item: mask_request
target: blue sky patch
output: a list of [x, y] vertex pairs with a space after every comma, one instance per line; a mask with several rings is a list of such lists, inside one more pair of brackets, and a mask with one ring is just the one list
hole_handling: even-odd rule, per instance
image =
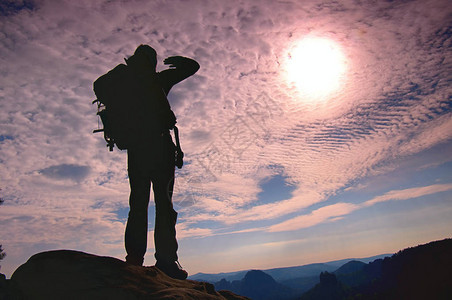
[[11, 1], [5, 0], [7, 1], [1, 1], [0, 4], [0, 16], [5, 16], [12, 15], [16, 14], [22, 10], [26, 9], [31, 11], [31, 10], [35, 9], [35, 3], [32, 1], [27, 0], [21, 1]]
[[13, 140], [14, 138], [12, 136], [8, 135], [0, 135], [0, 142], [3, 142], [5, 140]]
[[258, 195], [258, 201], [253, 203], [253, 205], [258, 205], [276, 202], [287, 199], [290, 199], [294, 190], [295, 190], [295, 186], [291, 185], [286, 181], [286, 177], [279, 174], [274, 176], [269, 179], [263, 181], [260, 186], [263, 190]]

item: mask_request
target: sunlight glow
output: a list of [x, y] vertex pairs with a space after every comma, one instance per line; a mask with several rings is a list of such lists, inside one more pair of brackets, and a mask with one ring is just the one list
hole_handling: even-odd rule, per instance
[[308, 37], [299, 42], [289, 51], [286, 68], [288, 81], [295, 84], [298, 89], [302, 94], [312, 100], [319, 100], [326, 97], [340, 88], [343, 76], [345, 72], [345, 58], [337, 44], [330, 39], [313, 37]]

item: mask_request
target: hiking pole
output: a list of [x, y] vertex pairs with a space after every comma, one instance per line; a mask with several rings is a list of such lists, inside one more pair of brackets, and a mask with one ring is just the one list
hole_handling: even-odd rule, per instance
[[184, 153], [183, 153], [180, 145], [179, 136], [179, 132], [177, 126], [174, 126], [174, 130], [176, 143], [176, 152], [175, 165], [180, 169], [181, 169], [183, 165], [183, 161]]

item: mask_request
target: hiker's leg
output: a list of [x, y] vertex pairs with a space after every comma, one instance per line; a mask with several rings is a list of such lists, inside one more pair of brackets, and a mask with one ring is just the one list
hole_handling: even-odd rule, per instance
[[155, 220], [154, 238], [155, 246], [155, 258], [160, 262], [165, 261], [174, 263], [178, 259], [177, 254], [178, 244], [177, 244], [175, 227], [177, 218], [177, 212], [173, 209], [172, 198], [175, 170], [175, 147], [169, 134], [163, 135], [159, 140], [158, 146], [159, 150], [156, 153], [158, 160], [157, 168], [151, 174], [154, 194], [156, 215]]
[[137, 163], [140, 161], [139, 156], [129, 155], [129, 179], [131, 191], [129, 201], [130, 208], [125, 233], [125, 246], [127, 254], [126, 261], [135, 265], [142, 265], [143, 263], [147, 245], [148, 219], [148, 206], [150, 194], [150, 178], [143, 172], [139, 168], [135, 168]]
[[167, 170], [153, 177], [152, 181], [155, 201], [155, 209], [156, 213], [155, 220], [154, 238], [155, 246], [155, 257], [157, 261], [174, 262], [178, 260], [177, 254], [178, 244], [176, 238], [176, 229], [175, 229], [177, 218], [177, 212], [173, 209], [172, 198], [172, 193], [174, 182], [174, 166], [171, 170]]

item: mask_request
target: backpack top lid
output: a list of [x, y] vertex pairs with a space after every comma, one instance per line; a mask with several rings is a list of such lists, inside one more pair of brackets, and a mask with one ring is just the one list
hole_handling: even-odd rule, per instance
[[[98, 78], [93, 84], [93, 89], [99, 101], [105, 105], [110, 105], [112, 100], [119, 97], [124, 96], [127, 87], [130, 83], [130, 72], [127, 67], [127, 66], [123, 64], [119, 64], [113, 69]], [[121, 95], [118, 95], [117, 92], [120, 92]]]
[[133, 141], [138, 139], [137, 132], [142, 125], [144, 116], [141, 112], [141, 107], [140, 99], [131, 95], [137, 88], [130, 71], [126, 65], [121, 64], [98, 78], [93, 84], [93, 88], [99, 102], [98, 114], [103, 124], [104, 137], [110, 149], [115, 145], [122, 150], [127, 149]]

